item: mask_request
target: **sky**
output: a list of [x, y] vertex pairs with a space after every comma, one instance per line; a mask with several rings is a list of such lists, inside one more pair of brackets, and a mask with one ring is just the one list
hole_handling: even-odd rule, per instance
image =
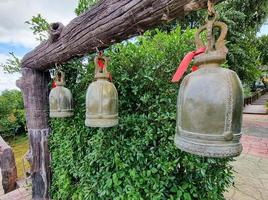
[[[5, 63], [9, 56], [9, 52], [14, 52], [17, 57], [21, 58], [28, 52], [38, 45], [38, 43], [29, 28], [29, 26], [24, 22], [30, 20], [34, 16], [35, 16], [39, 13], [51, 23], [54, 22], [61, 22], [65, 25], [67, 25], [71, 19], [75, 17], [74, 9], [76, 8], [78, 0], [0, 0], [0, 63]], [[16, 89], [15, 81], [20, 77], [20, 74], [8, 74], [4, 73], [2, 67], [0, 67], [0, 93], [6, 89]]]
[[[38, 44], [29, 27], [25, 22], [31, 19], [31, 17], [36, 15], [39, 13], [51, 23], [54, 22], [61, 22], [66, 26], [72, 18], [73, 19], [75, 16], [74, 10], [77, 5], [78, 0], [0, 0], [0, 63], [5, 63], [9, 56], [9, 52], [14, 52], [17, 57], [21, 58]], [[16, 89], [15, 81], [20, 77], [20, 74], [10, 74], [4, 73], [3, 69], [0, 66], [0, 93], [6, 89]], [[268, 21], [261, 29], [258, 35], [268, 34]]]

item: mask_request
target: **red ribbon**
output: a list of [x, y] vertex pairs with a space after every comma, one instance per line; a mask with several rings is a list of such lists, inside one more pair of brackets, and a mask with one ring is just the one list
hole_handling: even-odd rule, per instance
[[203, 48], [200, 48], [196, 51], [189, 52], [183, 59], [180, 64], [178, 68], [177, 69], [177, 70], [172, 79], [172, 82], [178, 82], [186, 71], [189, 65], [194, 57], [205, 52], [206, 48], [205, 47], [201, 47]]
[[[102, 60], [100, 59], [98, 59], [98, 67], [102, 69], [103, 70], [105, 66]], [[108, 75], [109, 73], [109, 79], [111, 83], [112, 81], [112, 76], [109, 72]]]
[[104, 64], [102, 60], [100, 59], [98, 59], [98, 65], [102, 70], [104, 68]]
[[52, 83], [52, 88], [55, 88], [56, 86], [56, 81], [54, 79]]

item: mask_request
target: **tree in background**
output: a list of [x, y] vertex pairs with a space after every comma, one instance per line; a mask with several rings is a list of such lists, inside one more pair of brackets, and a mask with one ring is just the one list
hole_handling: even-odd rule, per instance
[[228, 44], [229, 49], [228, 60], [228, 64], [230, 68], [237, 72], [239, 76], [244, 83], [249, 84], [256, 80], [260, 76], [261, 72], [258, 67], [261, 65], [260, 57], [261, 51], [257, 47], [257, 33], [267, 17], [268, 11], [268, 1], [266, 0], [253, 1], [249, 0], [230, 0], [223, 3], [222, 8], [221, 14], [222, 12], [222, 19], [229, 25]]
[[268, 35], [264, 35], [258, 38], [258, 43], [257, 47], [260, 52], [261, 52], [260, 59], [261, 64], [264, 65], [268, 66]]
[[0, 135], [5, 138], [21, 134], [25, 134], [26, 133], [26, 129], [25, 114], [22, 96], [21, 92], [16, 90], [7, 90], [2, 92], [0, 96]]
[[[237, 72], [238, 75], [244, 84], [250, 84], [254, 81], [259, 78], [261, 72], [258, 68], [261, 64], [260, 56], [263, 52], [267, 51], [267, 47], [265, 48], [258, 48], [256, 44], [258, 40], [257, 33], [267, 18], [268, 12], [268, 0], [260, 0], [256, 1], [248, 0], [226, 0], [216, 6], [216, 9], [220, 15], [220, 20], [226, 23], [229, 29], [227, 39], [228, 43], [227, 46], [229, 50], [227, 61], [227, 64], [229, 68]], [[184, 28], [189, 26], [192, 28], [197, 28], [205, 22], [206, 14], [204, 10], [202, 10], [191, 14], [186, 17], [179, 22], [182, 23]]]

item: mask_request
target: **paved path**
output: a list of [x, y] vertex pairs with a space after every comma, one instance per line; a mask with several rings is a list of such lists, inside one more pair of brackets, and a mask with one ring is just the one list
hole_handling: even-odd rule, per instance
[[248, 105], [244, 108], [243, 113], [246, 114], [267, 114], [267, 111], [265, 105]]
[[266, 107], [265, 105], [267, 101], [268, 103], [268, 92], [264, 95], [263, 95], [257, 100], [252, 103], [252, 105], [248, 105], [245, 107], [243, 112], [246, 114], [268, 114], [267, 111]]
[[255, 105], [265, 105], [265, 104], [268, 100], [268, 92], [265, 92], [267, 93], [263, 95], [258, 99], [251, 104]]
[[7, 195], [0, 196], [0, 200], [31, 200], [32, 198], [32, 196], [30, 190], [32, 189], [28, 188], [20, 188], [18, 189], [13, 191], [6, 194]]
[[26, 186], [26, 184], [23, 184], [23, 187], [22, 187], [18, 189], [13, 191], [6, 194], [5, 195], [2, 187], [2, 182], [1, 169], [0, 171], [0, 200], [30, 200], [31, 198], [31, 186]]
[[241, 140], [243, 147], [243, 151], [242, 155], [237, 158], [233, 165], [236, 172], [235, 175], [235, 180], [234, 187], [230, 188], [229, 192], [225, 195], [227, 200], [268, 200], [268, 115], [249, 115], [243, 114], [243, 132], [244, 134]]

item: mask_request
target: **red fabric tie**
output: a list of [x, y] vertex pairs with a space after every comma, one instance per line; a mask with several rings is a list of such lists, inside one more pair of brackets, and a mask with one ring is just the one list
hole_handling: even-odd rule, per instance
[[55, 88], [56, 86], [56, 81], [53, 80], [52, 84], [52, 88]]
[[[98, 64], [99, 68], [103, 70], [105, 66], [102, 60], [100, 59], [98, 59]], [[109, 72], [108, 75], [109, 73], [109, 79], [111, 83], [112, 81], [112, 76]]]
[[177, 70], [172, 79], [172, 82], [178, 82], [186, 71], [189, 65], [194, 57], [205, 52], [206, 48], [204, 47], [201, 48], [196, 51], [189, 52], [183, 59], [180, 64]]
[[104, 68], [104, 64], [102, 60], [100, 59], [98, 59], [98, 64], [99, 68], [103, 69]]

